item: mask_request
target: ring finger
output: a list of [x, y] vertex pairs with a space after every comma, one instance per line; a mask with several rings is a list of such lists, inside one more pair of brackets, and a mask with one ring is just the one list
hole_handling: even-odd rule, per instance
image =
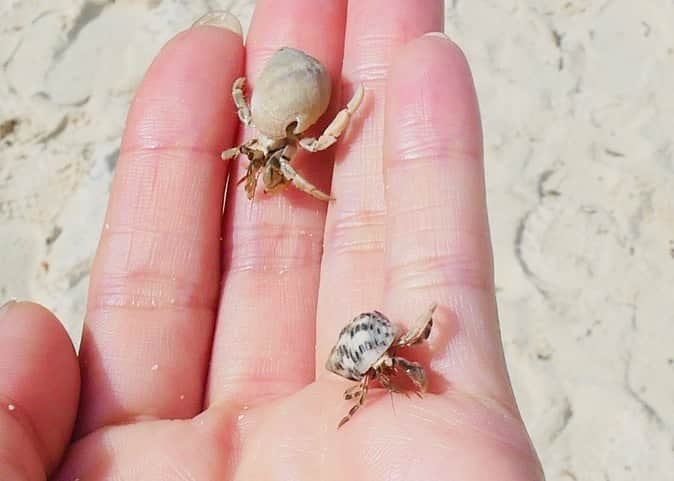
[[386, 213], [383, 171], [384, 97], [389, 68], [397, 51], [409, 41], [427, 32], [442, 30], [444, 9], [442, 0], [353, 0], [349, 2], [344, 52], [343, 76], [351, 87], [345, 94], [349, 94], [357, 84], [362, 84], [365, 89], [365, 98], [353, 127], [354, 135], [338, 146], [334, 171], [332, 193], [339, 201], [330, 207], [327, 215], [317, 318], [317, 370], [323, 373], [323, 364], [341, 326], [357, 313], [383, 307], [385, 279], [385, 221]]

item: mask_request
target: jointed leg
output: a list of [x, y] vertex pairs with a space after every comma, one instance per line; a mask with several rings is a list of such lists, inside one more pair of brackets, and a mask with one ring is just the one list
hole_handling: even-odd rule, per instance
[[403, 358], [394, 358], [395, 362], [410, 379], [414, 384], [417, 389], [416, 393], [421, 397], [421, 393], [426, 391], [428, 382], [423, 367], [418, 363], [409, 361]]
[[415, 322], [412, 328], [403, 336], [398, 340], [397, 344], [400, 346], [410, 346], [426, 340], [430, 334], [432, 326], [432, 316], [437, 307], [437, 303], [433, 303]]
[[338, 429], [348, 421], [351, 419], [351, 418], [363, 404], [367, 395], [368, 389], [369, 380], [369, 376], [365, 376], [358, 387], [360, 391], [356, 404], [352, 407], [344, 418], [340, 421], [338, 425]]
[[[389, 391], [396, 393], [401, 393], [407, 395], [409, 394], [394, 384], [392, 380], [389, 376], [382, 373], [378, 373], [377, 379], [381, 385], [383, 387]], [[361, 393], [361, 384], [353, 386], [345, 391], [343, 396], [345, 400], [350, 400], [359, 397]]]
[[399, 393], [403, 394], [409, 398], [409, 393], [406, 391], [398, 387], [392, 380], [389, 376], [382, 373], [379, 373], [378, 379], [381, 385], [390, 392], [395, 393]]
[[241, 153], [241, 148], [240, 146], [238, 147], [233, 147], [226, 150], [221, 153], [221, 156], [222, 160], [227, 160], [231, 159], [235, 157]]
[[248, 127], [251, 123], [251, 112], [245, 97], [244, 89], [245, 85], [245, 77], [240, 77], [234, 83], [232, 89], [232, 96], [237, 109], [237, 113], [240, 120]]
[[344, 392], [344, 398], [345, 400], [349, 400], [354, 398], [360, 396], [361, 392], [361, 383], [358, 384], [348, 389]]
[[237, 185], [245, 181], [245, 190], [247, 194], [248, 200], [253, 200], [259, 177], [262, 171], [262, 167], [264, 167], [264, 162], [254, 160], [249, 163], [247, 168], [246, 173], [237, 183]]
[[331, 196], [321, 191], [315, 186], [302, 177], [290, 164], [290, 160], [295, 153], [296, 148], [288, 144], [279, 159], [279, 169], [284, 178], [288, 181], [293, 183], [294, 186], [320, 200], [326, 201], [335, 200]]
[[235, 157], [240, 154], [246, 155], [249, 160], [249, 164], [244, 175], [236, 184], [239, 185], [245, 181], [245, 188], [249, 200], [253, 198], [258, 179], [265, 162], [265, 152], [261, 150], [256, 146], [258, 140], [252, 139], [241, 145], [225, 150], [221, 155], [222, 160], [227, 160]]
[[312, 138], [306, 138], [299, 141], [302, 148], [311, 152], [316, 152], [326, 149], [334, 144], [347, 127], [351, 117], [361, 104], [364, 94], [363, 87], [359, 85], [354, 95], [345, 108], [340, 111], [318, 139]]
[[246, 155], [251, 162], [263, 160], [265, 156], [265, 152], [261, 150], [258, 144], [258, 139], [252, 139], [236, 147], [229, 148], [221, 153], [222, 160], [227, 160], [235, 157], [240, 154]]

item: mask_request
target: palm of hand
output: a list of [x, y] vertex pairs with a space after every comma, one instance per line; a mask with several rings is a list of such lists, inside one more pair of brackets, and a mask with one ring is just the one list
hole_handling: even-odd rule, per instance
[[[514, 402], [499, 340], [485, 202], [479, 113], [468, 66], [459, 48], [445, 38], [419, 35], [443, 28], [441, 0], [356, 0], [326, 2], [317, 10], [315, 0], [259, 1], [246, 44], [247, 76], [253, 79], [267, 56], [283, 44], [305, 50], [325, 64], [337, 87], [340, 75], [366, 88], [362, 107], [335, 151], [296, 158], [296, 169], [338, 200], [329, 206], [293, 189], [249, 203], [242, 189], [228, 188], [224, 216], [221, 209], [226, 177], [241, 177], [218, 158], [224, 147], [236, 144], [237, 119], [229, 94], [233, 81], [243, 74], [244, 50], [240, 37], [223, 28], [200, 27], [179, 35], [163, 49], [142, 83], [129, 116], [92, 279], [79, 367], [65, 335], [52, 315], [28, 303], [11, 308], [0, 326], [0, 402], [8, 398], [12, 409], [0, 412], [0, 478], [38, 481], [52, 474], [54, 481], [143, 480], [429, 480], [540, 480], [543, 476]], [[362, 409], [338, 431], [336, 425], [352, 404], [341, 397], [350, 383], [326, 372], [322, 367], [341, 327], [359, 312], [380, 309], [395, 321], [412, 320], [433, 301], [440, 303], [430, 340], [409, 353], [430, 372], [430, 391], [420, 400], [373, 389]]]
[[453, 479], [480, 480], [497, 472], [502, 480], [532, 479], [539, 468], [520, 422], [503, 408], [460, 394], [426, 395], [422, 401], [396, 396], [394, 408], [385, 392], [374, 392], [367, 406], [339, 431], [335, 422], [343, 413], [344, 403], [340, 402], [341, 384], [321, 380], [290, 396], [241, 411], [234, 411], [221, 406], [211, 407], [193, 419], [176, 421], [149, 421], [101, 429], [73, 446], [57, 480], [89, 479], [198, 480], [248, 479], [282, 480], [345, 479]]

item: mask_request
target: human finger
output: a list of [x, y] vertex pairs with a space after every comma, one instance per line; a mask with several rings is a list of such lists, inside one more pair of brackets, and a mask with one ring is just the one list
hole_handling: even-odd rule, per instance
[[127, 422], [142, 418], [183, 418], [192, 416], [201, 410], [218, 298], [220, 226], [226, 166], [219, 157], [222, 148], [233, 141], [238, 125], [230, 97], [231, 84], [243, 71], [243, 44], [234, 18], [221, 13], [207, 18], [221, 27], [199, 26], [179, 34], [163, 48], [148, 71], [137, 93], [130, 111], [112, 188], [105, 224], [92, 273], [88, 307], [81, 352], [83, 375], [82, 407], [78, 430], [81, 435], [105, 424]]
[[409, 41], [424, 33], [443, 29], [444, 12], [442, 0], [353, 0], [349, 2], [345, 44], [343, 74], [347, 86], [344, 91], [346, 98], [358, 84], [364, 85], [365, 93], [363, 103], [351, 128], [353, 135], [349, 135], [337, 147], [332, 189], [333, 194], [338, 200], [329, 208], [326, 220], [324, 249], [317, 316], [317, 370], [323, 373], [323, 365], [341, 327], [352, 317], [361, 312], [383, 307], [385, 282], [384, 242], [385, 238], [385, 210], [383, 170], [383, 152], [385, 92], [389, 69], [397, 51]]
[[441, 34], [420, 37], [406, 46], [392, 68], [387, 93], [384, 145], [387, 219], [386, 246], [387, 312], [398, 319], [412, 321], [433, 302], [439, 303], [434, 326], [435, 336], [431, 338], [431, 368], [456, 389], [495, 400], [512, 407], [514, 403], [504, 361], [495, 303], [490, 239], [486, 209], [480, 116], [470, 69], [460, 48]]
[[[248, 404], [260, 399], [278, 396], [298, 389], [313, 380], [315, 314], [326, 203], [315, 199], [291, 186], [280, 193], [266, 196], [259, 191], [253, 203], [248, 200], [243, 189], [232, 187], [228, 194], [224, 225], [223, 288], [211, 363], [208, 402], [234, 402]], [[247, 64], [246, 71], [251, 90], [255, 96], [255, 79], [270, 56], [282, 46], [297, 48], [316, 58], [326, 67], [332, 78], [332, 106], [322, 118], [317, 130], [326, 125], [339, 105], [340, 77], [346, 9], [346, 0], [295, 0], [282, 2], [264, 0], [257, 3], [246, 45]], [[302, 175], [323, 189], [327, 189], [332, 168], [331, 151], [312, 154], [302, 153], [291, 161]], [[249, 129], [238, 141], [257, 135], [254, 129]], [[244, 172], [241, 165], [237, 178]]]
[[80, 377], [76, 354], [67, 333], [59, 322], [49, 311], [35, 304], [12, 302], [0, 308], [0, 479], [36, 481], [45, 479], [57, 466], [70, 438], [77, 410], [80, 384]]

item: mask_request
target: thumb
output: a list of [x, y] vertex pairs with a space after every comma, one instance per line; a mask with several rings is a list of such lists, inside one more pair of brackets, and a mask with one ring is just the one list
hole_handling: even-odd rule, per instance
[[58, 464], [71, 435], [78, 404], [80, 379], [77, 357], [67, 334], [57, 319], [47, 310], [35, 304], [10, 302], [0, 308], [0, 479], [11, 481], [43, 481]]

